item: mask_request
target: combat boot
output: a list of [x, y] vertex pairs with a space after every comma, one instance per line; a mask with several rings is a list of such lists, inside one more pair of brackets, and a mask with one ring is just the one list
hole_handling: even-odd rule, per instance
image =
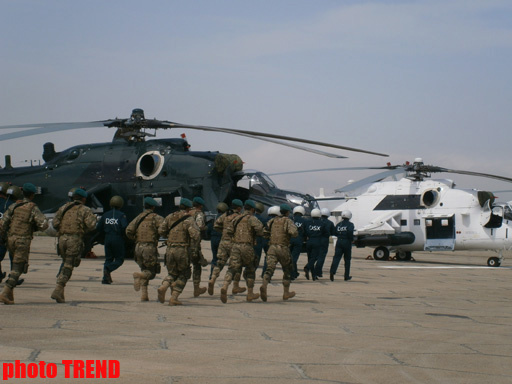
[[133, 273], [134, 283], [134, 287], [135, 291], [139, 291], [141, 287], [142, 281], [142, 280], [145, 276], [145, 275], [139, 272], [135, 272]]
[[110, 272], [108, 269], [104, 268], [103, 273], [102, 285], [103, 284], [111, 284], [112, 282], [112, 280]]
[[194, 297], [197, 297], [203, 294], [207, 291], [207, 288], [205, 287], [200, 287], [200, 283], [198, 282], [199, 283], [194, 283]]
[[9, 286], [5, 285], [4, 286], [2, 293], [0, 293], [0, 301], [7, 305], [11, 305], [14, 304], [13, 291]]
[[170, 306], [175, 306], [184, 304], [182, 302], [178, 300], [178, 298], [180, 294], [181, 293], [175, 290], [172, 293], [169, 303]]
[[256, 300], [260, 297], [260, 294], [256, 293], [253, 293], [253, 287], [247, 287], [248, 291], [246, 300], [249, 302], [253, 302], [251, 301]]
[[267, 300], [267, 292], [268, 280], [265, 278], [263, 281], [262, 285], [260, 288], [260, 293], [262, 301], [266, 302]]
[[246, 291], [246, 288], [244, 287], [240, 287], [239, 285], [239, 281], [234, 280], [233, 283], [232, 294], [242, 293]]
[[208, 284], [208, 291], [209, 295], [213, 295], [214, 293], [214, 286], [217, 276], [214, 275], [216, 274], [213, 274]]
[[220, 297], [222, 302], [225, 303], [227, 302], [227, 293], [229, 286], [229, 282], [224, 282], [224, 284], [222, 288], [221, 289], [221, 293]]
[[293, 291], [290, 292], [289, 287], [290, 289], [289, 284], [288, 286], [284, 286], [284, 289], [283, 300], [287, 300], [294, 297], [295, 296], [295, 292]]
[[65, 303], [64, 290], [64, 286], [57, 284], [56, 287], [51, 296], [52, 299], [56, 300], [57, 303]]
[[148, 294], [148, 286], [146, 285], [142, 285], [141, 289], [142, 287], [141, 301], [149, 301]]
[[170, 283], [167, 281], [163, 281], [161, 286], [157, 289], [158, 295], [158, 300], [160, 303], [164, 303], [165, 301], [165, 297], [167, 289], [170, 287]]
[[201, 251], [200, 253], [200, 264], [202, 267], [206, 267], [209, 263], [204, 257]]

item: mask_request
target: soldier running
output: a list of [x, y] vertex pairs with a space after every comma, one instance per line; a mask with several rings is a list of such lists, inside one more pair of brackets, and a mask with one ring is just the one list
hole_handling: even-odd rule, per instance
[[254, 247], [256, 236], [263, 236], [263, 224], [254, 216], [255, 208], [255, 202], [252, 200], [246, 200], [244, 204], [244, 213], [238, 217], [229, 224], [228, 231], [233, 237], [233, 244], [231, 252], [228, 271], [226, 272], [224, 284], [221, 290], [221, 302], [227, 303], [227, 291], [232, 280], [237, 273], [241, 274], [244, 267], [244, 275], [247, 285], [247, 301], [250, 302], [259, 298], [259, 294], [253, 292], [255, 279]]
[[148, 301], [148, 284], [160, 271], [159, 255], [157, 249], [159, 237], [158, 229], [165, 219], [153, 211], [159, 205], [151, 196], [144, 199], [144, 206], [145, 210], [130, 222], [126, 230], [127, 237], [136, 242], [134, 257], [142, 272], [134, 272], [133, 274], [135, 291], [139, 291], [142, 287], [141, 301]]
[[172, 213], [167, 216], [159, 228], [159, 234], [167, 238], [167, 248], [165, 258], [165, 264], [168, 271], [168, 275], [164, 280], [158, 291], [158, 299], [162, 304], [165, 300], [165, 295], [168, 288], [171, 287], [171, 297], [168, 305], [174, 306], [183, 304], [178, 299], [191, 275], [191, 254], [196, 251], [200, 241], [200, 230], [191, 214], [192, 202], [188, 199], [182, 198], [180, 202], [180, 211]]
[[95, 229], [97, 220], [91, 209], [85, 205], [87, 197], [87, 192], [78, 187], [73, 193], [72, 197], [73, 201], [67, 203], [59, 208], [53, 220], [53, 226], [58, 232], [58, 248], [59, 254], [63, 260], [60, 271], [57, 276], [56, 286], [50, 297], [58, 303], [65, 303], [64, 289], [72, 274], [74, 268], [79, 266], [81, 261], [81, 257], [84, 250], [84, 236]]
[[268, 221], [265, 230], [265, 236], [270, 238], [270, 244], [267, 256], [267, 268], [265, 272], [262, 285], [260, 288], [261, 299], [265, 302], [267, 301], [267, 287], [273, 275], [278, 262], [281, 264], [283, 272], [283, 278], [282, 282], [284, 291], [283, 296], [283, 300], [287, 300], [295, 296], [295, 292], [289, 290], [293, 271], [293, 265], [290, 250], [290, 238], [298, 236], [298, 230], [293, 221], [288, 216], [291, 210], [289, 204], [282, 204], [280, 207], [280, 212], [282, 216], [278, 216]]
[[13, 290], [18, 282], [20, 275], [28, 272], [30, 248], [34, 230], [45, 230], [49, 226], [46, 218], [32, 200], [35, 196], [36, 188], [32, 183], [26, 183], [22, 186], [24, 199], [10, 205], [6, 212], [5, 212], [1, 221], [1, 229], [2, 237], [6, 238], [7, 250], [13, 255], [12, 266], [9, 276], [0, 295], [0, 300], [5, 304], [14, 304]]

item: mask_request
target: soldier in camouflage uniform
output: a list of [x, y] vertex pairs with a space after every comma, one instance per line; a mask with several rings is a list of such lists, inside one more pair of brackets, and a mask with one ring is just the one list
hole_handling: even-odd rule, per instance
[[3, 290], [0, 296], [0, 301], [6, 304], [14, 304], [13, 290], [17, 283], [21, 274], [27, 273], [31, 241], [35, 230], [45, 230], [48, 226], [48, 222], [46, 218], [39, 209], [36, 204], [32, 202], [36, 192], [36, 187], [30, 183], [23, 184], [23, 193], [24, 199], [9, 206], [1, 221], [1, 229], [2, 237], [7, 236], [7, 250], [13, 255], [12, 268]]
[[267, 287], [273, 275], [278, 262], [281, 264], [283, 272], [283, 287], [284, 289], [283, 300], [287, 300], [295, 296], [295, 292], [290, 292], [291, 277], [293, 270], [293, 266], [290, 249], [290, 238], [298, 236], [298, 230], [293, 221], [288, 216], [291, 210], [290, 206], [283, 204], [280, 207], [280, 212], [282, 216], [278, 216], [268, 221], [265, 230], [265, 236], [270, 238], [270, 244], [267, 256], [267, 268], [265, 272], [262, 285], [260, 288], [261, 299], [265, 302], [267, 301]]
[[254, 248], [256, 236], [263, 236], [263, 224], [254, 216], [255, 208], [255, 202], [252, 200], [246, 200], [244, 204], [244, 213], [229, 223], [228, 232], [232, 237], [233, 244], [231, 252], [228, 271], [226, 272], [224, 284], [221, 290], [221, 302], [227, 303], [227, 291], [231, 282], [236, 274], [242, 272], [242, 268], [245, 268], [244, 275], [247, 285], [247, 301], [250, 302], [259, 298], [259, 294], [253, 293], [255, 278], [255, 260]]
[[60, 255], [63, 260], [61, 268], [57, 276], [56, 286], [51, 296], [58, 303], [65, 303], [64, 289], [72, 274], [74, 268], [79, 266], [84, 248], [84, 235], [94, 230], [96, 226], [97, 219], [89, 207], [85, 206], [87, 196], [87, 192], [78, 187], [74, 192], [72, 196], [73, 201], [67, 203], [59, 208], [53, 220], [53, 226], [58, 232], [58, 249]]
[[167, 239], [167, 248], [165, 258], [165, 264], [168, 271], [168, 275], [164, 280], [158, 291], [158, 299], [162, 304], [165, 300], [165, 295], [168, 288], [171, 287], [172, 294], [169, 302], [171, 306], [183, 304], [178, 299], [191, 275], [191, 254], [196, 251], [200, 241], [200, 230], [191, 214], [192, 203], [189, 199], [182, 198], [180, 202], [180, 211], [172, 213], [167, 216], [159, 228], [159, 234]]
[[[214, 285], [217, 278], [219, 277], [220, 273], [226, 264], [230, 256], [232, 245], [232, 236], [226, 232], [228, 231], [229, 224], [240, 215], [243, 207], [243, 202], [238, 199], [234, 199], [231, 205], [231, 209], [219, 217], [214, 224], [214, 229], [222, 233], [221, 241], [217, 255], [217, 262], [208, 285], [208, 293], [213, 296], [214, 292]], [[239, 287], [240, 274], [236, 274], [234, 278], [232, 294], [241, 293], [245, 291], [245, 287]]]
[[130, 222], [126, 230], [127, 237], [136, 243], [134, 257], [142, 272], [133, 272], [135, 291], [139, 291], [142, 287], [141, 301], [148, 301], [148, 285], [149, 281], [155, 278], [156, 274], [160, 273], [160, 264], [158, 258], [159, 256], [157, 248], [159, 238], [158, 229], [165, 219], [153, 211], [159, 204], [151, 197], [144, 198], [144, 206], [145, 210]]
[[[197, 249], [191, 255], [191, 261], [193, 268], [192, 276], [193, 280], [194, 290], [194, 297], [197, 297], [206, 292], [207, 288], [205, 287], [200, 287], [201, 279], [202, 267], [208, 265], [208, 263], [204, 257], [201, 250], [201, 243], [199, 242]], [[206, 230], [206, 224], [205, 215], [203, 211], [203, 208], [205, 204], [204, 200], [200, 197], [194, 197], [193, 202], [193, 217], [200, 231]]]

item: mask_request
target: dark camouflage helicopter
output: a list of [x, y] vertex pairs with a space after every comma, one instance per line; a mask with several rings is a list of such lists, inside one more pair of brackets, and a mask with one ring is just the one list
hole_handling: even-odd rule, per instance
[[235, 198], [256, 200], [267, 207], [287, 203], [293, 206], [302, 205], [309, 211], [318, 206], [314, 197], [300, 193], [279, 189], [264, 172], [243, 170], [243, 161], [238, 155], [215, 152], [192, 151], [185, 137], [149, 140], [145, 138], [156, 136], [156, 129], [178, 128], [227, 133], [271, 142], [331, 157], [345, 158], [341, 156], [289, 143], [294, 142], [310, 144], [383, 156], [388, 155], [347, 147], [273, 134], [214, 127], [183, 124], [145, 118], [143, 109], [134, 109], [130, 118], [87, 122], [35, 124], [0, 126], [0, 129], [15, 129], [14, 133], [0, 134], [0, 141], [33, 135], [72, 129], [99, 127], [103, 126], [117, 129], [112, 142], [78, 145], [60, 152], [56, 151], [52, 142], [43, 145], [43, 165], [12, 168], [10, 156], [6, 156], [6, 165], [0, 172], [0, 181], [6, 181], [19, 186], [26, 182], [34, 183], [39, 188], [35, 200], [44, 213], [51, 214], [68, 200], [68, 191], [74, 187], [85, 188], [88, 193], [88, 204], [98, 213], [109, 209], [109, 201], [112, 196], [119, 195], [126, 201], [123, 210], [130, 220], [143, 210], [143, 197], [150, 196], [162, 202], [158, 213], [164, 216], [177, 209], [176, 198], [201, 196], [206, 203], [206, 210], [213, 213], [218, 202], [229, 202]]

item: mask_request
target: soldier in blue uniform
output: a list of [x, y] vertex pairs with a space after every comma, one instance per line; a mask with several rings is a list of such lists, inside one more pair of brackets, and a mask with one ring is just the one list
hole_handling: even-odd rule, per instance
[[353, 214], [347, 210], [342, 212], [342, 221], [337, 224], [335, 228], [337, 239], [335, 250], [335, 254], [330, 269], [330, 280], [334, 282], [334, 275], [335, 275], [342, 257], [344, 258], [345, 265], [344, 280], [347, 281], [351, 280], [350, 272], [351, 260], [351, 250], [354, 237], [354, 224], [350, 220]]
[[298, 206], [293, 209], [293, 221], [298, 230], [298, 236], [290, 239], [290, 248], [292, 259], [292, 272], [291, 281], [295, 280], [300, 274], [298, 272], [297, 264], [302, 248], [304, 239], [304, 235], [306, 219], [304, 218], [305, 212], [305, 208], [302, 206]]
[[315, 275], [319, 278], [323, 277], [323, 266], [328, 252], [329, 246], [330, 237], [335, 235], [335, 226], [333, 222], [329, 220], [330, 212], [328, 208], [321, 208], [321, 215], [322, 215], [321, 219], [327, 229], [327, 233], [323, 235], [321, 240], [322, 246], [319, 257], [315, 266]]
[[304, 268], [305, 276], [309, 281], [309, 274], [311, 271], [313, 280], [318, 280], [318, 276], [316, 274], [317, 269], [316, 267], [322, 248], [322, 237], [328, 234], [328, 230], [321, 218], [321, 213], [320, 209], [313, 209], [311, 212], [311, 220], [308, 221], [305, 226], [305, 234], [307, 238], [307, 243], [308, 263]]
[[102, 284], [111, 284], [112, 282], [111, 273], [120, 267], [124, 263], [125, 253], [125, 240], [124, 236], [128, 223], [126, 216], [120, 209], [124, 206], [124, 201], [121, 196], [113, 196], [110, 201], [111, 210], [104, 213], [97, 225], [97, 230], [100, 232], [104, 232], [105, 236], [104, 249], [105, 247], [105, 260], [103, 274]]

